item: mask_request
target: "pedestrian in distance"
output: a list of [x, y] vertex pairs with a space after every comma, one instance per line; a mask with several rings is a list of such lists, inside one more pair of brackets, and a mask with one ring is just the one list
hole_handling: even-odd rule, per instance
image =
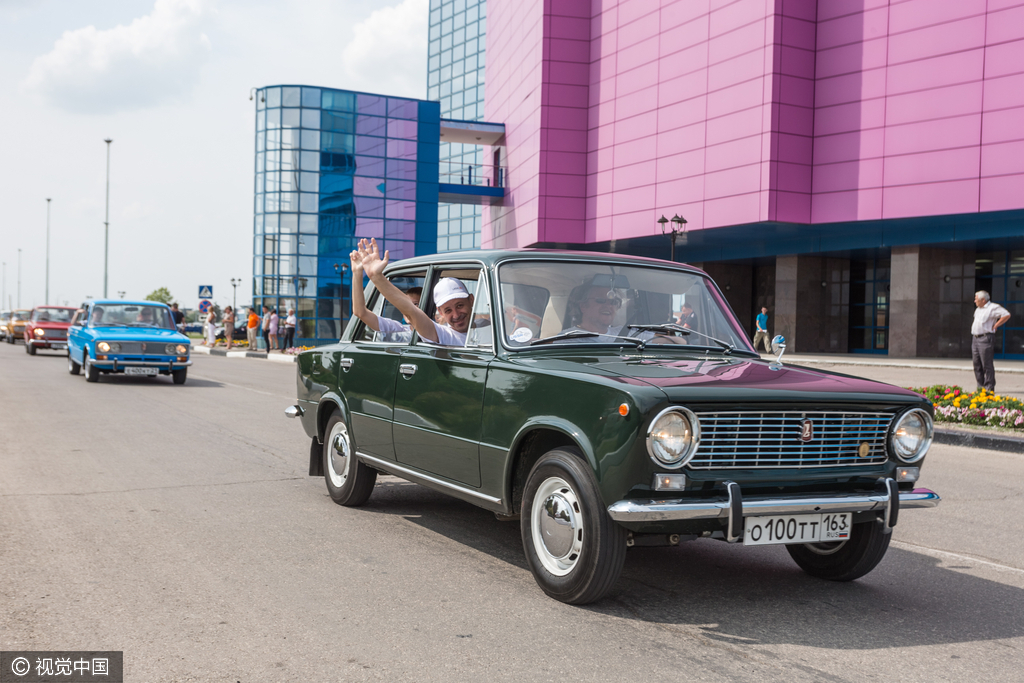
[[223, 324], [224, 324], [226, 348], [230, 349], [232, 346], [235, 323], [235, 314], [232, 306], [228, 305], [224, 310]]
[[263, 349], [269, 351], [270, 309], [268, 305], [263, 305], [262, 310], [262, 320], [261, 325], [262, 331]]
[[216, 315], [214, 309], [211, 307], [208, 311], [205, 322], [205, 328], [207, 341], [207, 345], [211, 348], [216, 345]]
[[294, 347], [294, 337], [297, 324], [297, 320], [294, 309], [288, 309], [288, 314], [285, 320], [285, 334], [283, 349], [289, 349]]
[[696, 329], [696, 315], [691, 305], [687, 303], [684, 303], [681, 308], [681, 314], [679, 318], [678, 324], [687, 329]]
[[768, 316], [766, 307], [761, 307], [761, 313], [756, 316], [756, 329], [753, 341], [753, 345], [756, 351], [759, 343], [762, 342], [766, 353], [771, 354], [770, 343], [770, 338], [767, 327]]
[[276, 308], [271, 309], [269, 321], [269, 336], [268, 351], [273, 350], [279, 350], [278, 338], [279, 324], [279, 317]]
[[979, 389], [983, 388], [990, 392], [995, 392], [994, 354], [996, 330], [1007, 322], [1011, 316], [1005, 308], [991, 301], [990, 295], [986, 290], [977, 291], [974, 300], [976, 307], [971, 330], [972, 338], [972, 359], [977, 384]]
[[183, 332], [184, 320], [184, 314], [179, 310], [179, 306], [177, 302], [171, 303], [171, 313], [174, 325], [179, 332]]
[[256, 350], [257, 346], [257, 339], [259, 331], [260, 322], [260, 318], [253, 307], [248, 307], [247, 330], [247, 337], [248, 345], [250, 350]]

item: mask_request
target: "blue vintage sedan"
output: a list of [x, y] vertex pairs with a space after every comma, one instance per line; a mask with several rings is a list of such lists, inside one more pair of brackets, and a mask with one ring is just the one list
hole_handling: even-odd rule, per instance
[[87, 381], [96, 382], [102, 372], [144, 376], [171, 375], [175, 384], [184, 384], [190, 364], [190, 340], [175, 329], [169, 306], [151, 301], [98, 300], [85, 302], [75, 314], [68, 332], [68, 354], [69, 372], [74, 375], [84, 372]]

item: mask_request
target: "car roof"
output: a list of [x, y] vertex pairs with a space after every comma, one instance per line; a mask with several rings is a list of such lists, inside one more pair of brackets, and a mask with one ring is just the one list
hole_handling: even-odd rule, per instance
[[454, 263], [470, 261], [479, 261], [488, 266], [511, 260], [574, 260], [587, 262], [602, 261], [624, 265], [672, 267], [704, 275], [704, 271], [684, 263], [652, 258], [593, 251], [523, 248], [521, 249], [486, 249], [446, 252], [408, 258], [389, 264], [387, 270], [412, 266], [424, 266], [441, 263]]
[[42, 306], [37, 306], [32, 310], [45, 309], [55, 309], [72, 310], [76, 310], [76, 307], [71, 306], [49, 305], [40, 305]]
[[163, 304], [162, 302], [152, 301], [122, 300], [124, 299], [100, 299], [96, 300], [87, 300], [84, 304], [101, 305], [131, 305], [138, 306], [142, 305], [157, 306], [164, 306], [169, 308], [168, 304]]

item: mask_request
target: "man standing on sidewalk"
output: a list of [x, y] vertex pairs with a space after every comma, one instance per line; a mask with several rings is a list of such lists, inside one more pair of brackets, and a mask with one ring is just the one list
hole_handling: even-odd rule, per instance
[[975, 297], [976, 308], [971, 331], [972, 335], [972, 357], [974, 370], [978, 387], [983, 387], [990, 392], [994, 392], [995, 385], [994, 364], [994, 351], [995, 331], [1009, 320], [1010, 314], [1005, 308], [991, 301], [989, 293], [985, 291], [977, 291]]
[[770, 340], [768, 335], [767, 324], [768, 319], [766, 307], [762, 307], [760, 314], [756, 316], [756, 331], [753, 341], [753, 345], [756, 351], [759, 343], [762, 342], [765, 349], [765, 353], [771, 354], [770, 345]]

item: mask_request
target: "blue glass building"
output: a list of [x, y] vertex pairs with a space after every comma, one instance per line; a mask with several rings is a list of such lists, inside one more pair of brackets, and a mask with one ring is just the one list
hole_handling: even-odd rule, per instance
[[253, 302], [278, 309], [282, 319], [290, 307], [297, 310], [296, 345], [313, 345], [337, 341], [351, 310], [347, 300], [351, 285], [348, 269], [349, 255], [359, 238], [375, 238], [394, 260], [437, 251], [440, 103], [315, 87], [288, 85], [261, 88], [255, 93], [256, 111]]
[[[431, 0], [429, 20], [428, 75], [428, 99], [440, 101], [440, 114], [447, 119], [467, 121], [481, 121], [484, 117], [484, 97], [486, 0]], [[437, 251], [446, 251], [479, 247], [482, 224], [480, 205], [443, 203], [438, 207], [438, 228]], [[484, 158], [485, 151], [481, 146], [442, 142], [440, 152], [441, 183], [473, 184], [471, 177], [479, 177], [483, 164], [500, 165]]]

